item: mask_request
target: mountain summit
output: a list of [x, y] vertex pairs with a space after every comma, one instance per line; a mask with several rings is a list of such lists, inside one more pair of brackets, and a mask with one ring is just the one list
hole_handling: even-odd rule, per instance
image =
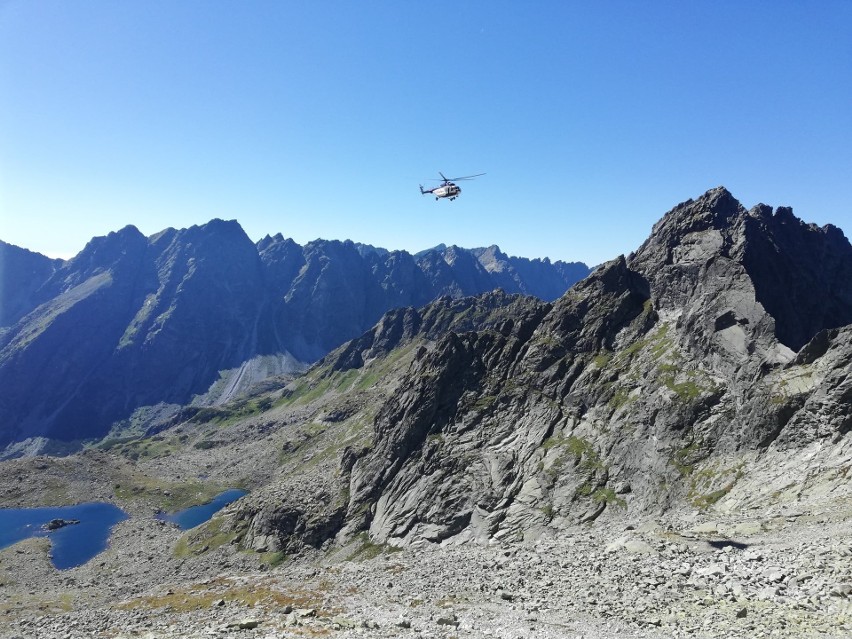
[[774, 322], [773, 331], [779, 342], [797, 351], [822, 328], [842, 326], [852, 321], [852, 248], [840, 229], [830, 225], [820, 228], [797, 219], [788, 206], [775, 209], [760, 203], [747, 212], [723, 186], [707, 192], [696, 201], [689, 200], [677, 206], [655, 225], [652, 234], [631, 260], [632, 267], [645, 273], [664, 290], [667, 302], [676, 307], [684, 292], [676, 284], [690, 272], [689, 281], [717, 278], [738, 281], [745, 277], [750, 281], [755, 301], [769, 314]]

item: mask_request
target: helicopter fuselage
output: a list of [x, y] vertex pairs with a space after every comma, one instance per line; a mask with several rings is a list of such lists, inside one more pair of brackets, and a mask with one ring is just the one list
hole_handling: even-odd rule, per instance
[[461, 192], [461, 188], [456, 185], [452, 183], [440, 186], [433, 191], [433, 195], [439, 198], [453, 198], [458, 196]]
[[432, 189], [426, 190], [421, 188], [422, 193], [430, 193], [435, 196], [436, 199], [444, 198], [455, 199], [461, 192], [461, 188], [453, 183], [446, 183]]

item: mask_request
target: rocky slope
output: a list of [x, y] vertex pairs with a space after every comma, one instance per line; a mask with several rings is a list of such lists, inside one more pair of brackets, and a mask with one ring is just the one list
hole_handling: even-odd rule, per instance
[[[804, 493], [814, 481], [841, 500], [848, 498], [846, 441], [852, 419], [852, 392], [848, 372], [852, 351], [851, 279], [841, 277], [852, 266], [852, 250], [839, 229], [804, 225], [782, 208], [773, 214], [763, 205], [747, 211], [721, 187], [668, 212], [636, 254], [605, 264], [553, 304], [538, 303], [502, 316], [500, 323], [470, 331], [451, 331], [422, 345], [392, 395], [376, 409], [369, 440], [340, 451], [327, 476], [314, 475], [328, 498], [301, 504], [290, 498], [283, 517], [281, 502], [267, 498], [260, 507], [247, 500], [242, 517], [250, 523], [245, 543], [291, 550], [364, 531], [377, 543], [405, 545], [423, 540], [435, 542], [537, 537], [575, 524], [674, 509], [753, 505], [772, 500], [765, 487], [781, 479], [772, 469], [783, 466]], [[420, 313], [387, 315], [378, 327], [325, 360], [340, 373], [382, 355], [409, 335], [428, 336], [427, 315], [440, 315], [441, 300]], [[812, 253], [812, 261], [792, 271], [786, 247], [798, 258]], [[792, 305], [775, 297], [778, 289], [811, 302]]]
[[[306, 375], [283, 387], [213, 409], [187, 409], [186, 420], [158, 434], [63, 458], [32, 458], [0, 462], [0, 502], [9, 505], [38, 505], [96, 498], [120, 504], [132, 517], [116, 527], [108, 550], [81, 567], [58, 572], [48, 563], [48, 540], [32, 538], [0, 552], [0, 637], [181, 637], [238, 636], [509, 637], [846, 637], [852, 630], [850, 530], [852, 504], [841, 473], [852, 455], [848, 436], [830, 448], [840, 463], [829, 463], [813, 446], [807, 455], [776, 456], [751, 451], [743, 459], [752, 477], [743, 477], [722, 500], [661, 512], [625, 511], [578, 524], [563, 521], [523, 540], [514, 535], [495, 535], [483, 543], [458, 544], [459, 534], [437, 545], [420, 538], [400, 549], [361, 533], [325, 541], [319, 551], [304, 542], [322, 540], [339, 520], [319, 516], [332, 498], [345, 515], [347, 489], [339, 472], [373, 444], [375, 411], [404, 389], [400, 382], [445, 330], [508, 332], [507, 317], [545, 317], [553, 307], [533, 299], [494, 294], [394, 313], [362, 340], [378, 346], [368, 350], [349, 344]], [[200, 528], [182, 532], [151, 518], [154, 508], [175, 509], [225, 486], [243, 483], [252, 493]], [[275, 550], [283, 525], [291, 525], [286, 554]]]
[[729, 544], [710, 530], [716, 522], [694, 522], [678, 529], [651, 520], [632, 531], [609, 533], [600, 527], [566, 530], [563, 536], [534, 543], [450, 546], [427, 545], [395, 552], [367, 544], [353, 544], [332, 555], [302, 554], [270, 568], [261, 555], [245, 554], [232, 545], [175, 560], [161, 549], [183, 547], [180, 532], [149, 520], [131, 519], [119, 525], [111, 548], [88, 565], [61, 573], [51, 569], [44, 550], [46, 540], [30, 540], [0, 554], [0, 575], [5, 580], [0, 595], [0, 637], [88, 638], [92, 636], [196, 639], [213, 636], [268, 637], [526, 637], [554, 639], [566, 637], [632, 638], [847, 637], [852, 630], [848, 590], [850, 546], [833, 521], [809, 528], [795, 517], [778, 517], [739, 524], [752, 530]]
[[117, 432], [137, 431], [189, 401], [215, 404], [237, 396], [270, 376], [296, 371], [371, 327], [389, 308], [423, 304], [441, 295], [461, 296], [487, 291], [499, 286], [557, 296], [588, 272], [584, 265], [506, 257], [493, 246], [485, 266], [473, 252], [457, 248], [429, 251], [416, 260], [406, 252], [370, 251], [352, 243], [318, 240], [303, 247], [278, 235], [253, 244], [236, 222], [217, 221], [183, 230], [168, 229], [147, 239], [134, 226], [93, 240], [74, 259], [61, 263], [5, 244], [0, 246], [6, 267], [0, 297], [3, 325], [0, 341], [0, 448], [5, 456], [73, 450], [83, 441], [104, 436], [112, 427]]
[[[250, 400], [249, 405], [202, 409], [186, 421], [153, 437], [115, 443], [108, 452], [90, 452], [62, 458], [29, 458], [0, 463], [0, 502], [9, 505], [38, 505], [96, 498], [120, 504], [132, 517], [116, 527], [108, 550], [81, 567], [58, 572], [48, 563], [48, 540], [32, 538], [0, 552], [0, 637], [179, 637], [192, 639], [237, 633], [241, 636], [528, 637], [846, 637], [852, 629], [850, 531], [852, 501], [829, 476], [833, 469], [820, 458], [753, 456], [748, 470], [766, 484], [740, 491], [741, 504], [707, 503], [684, 512], [622, 512], [622, 517], [564, 524], [525, 541], [511, 535], [494, 536], [485, 544], [430, 543], [421, 539], [400, 550], [361, 533], [317, 551], [296, 540], [286, 557], [258, 535], [258, 517], [249, 531], [244, 515], [267, 502], [304, 532], [322, 530], [318, 520], [296, 519], [290, 504], [323, 504], [335, 491], [322, 492], [317, 479], [334, 480], [347, 450], [361, 450], [372, 441], [371, 414], [397, 392], [401, 378], [429, 342], [397, 333], [394, 321], [375, 331], [394, 357], [373, 350], [360, 367], [346, 368], [353, 360], [333, 357], [289, 386]], [[453, 302], [454, 314], [441, 313], [435, 306], [423, 309], [418, 325], [504, 329], [505, 317], [540, 312], [549, 305], [530, 299], [494, 295]], [[245, 479], [253, 493], [202, 527], [184, 533], [151, 518], [154, 508], [173, 509]], [[833, 451], [849, 468], [850, 444], [847, 437]], [[800, 484], [790, 481], [798, 473], [813, 478]]]

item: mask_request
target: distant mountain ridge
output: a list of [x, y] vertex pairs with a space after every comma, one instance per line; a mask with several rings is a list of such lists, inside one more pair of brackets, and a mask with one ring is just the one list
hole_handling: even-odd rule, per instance
[[[169, 228], [148, 238], [132, 225], [93, 240], [72, 260], [55, 260], [6, 244], [0, 245], [5, 266], [0, 297], [0, 388], [0, 445], [10, 455], [43, 451], [50, 441], [77, 441], [104, 435], [115, 421], [128, 419], [138, 407], [186, 403], [206, 392], [208, 401], [225, 401], [267, 376], [300, 369], [373, 326], [385, 312], [398, 307], [419, 307], [441, 296], [461, 297], [500, 288], [552, 300], [590, 272], [586, 264], [508, 257], [495, 246], [481, 249], [437, 248], [415, 256], [347, 241], [317, 240], [302, 246], [280, 234], [253, 243], [236, 221], [213, 220], [206, 224], [178, 230]], [[216, 394], [207, 392], [218, 379]]]
[[37, 291], [62, 264], [62, 260], [52, 259], [40, 254], [0, 241], [0, 313], [0, 331], [16, 322], [32, 308], [32, 300]]

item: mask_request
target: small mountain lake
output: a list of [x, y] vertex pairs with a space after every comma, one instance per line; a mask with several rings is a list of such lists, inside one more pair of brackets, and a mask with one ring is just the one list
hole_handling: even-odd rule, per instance
[[[30, 508], [0, 508], [0, 550], [30, 537], [48, 537], [52, 542], [51, 557], [53, 565], [60, 570], [71, 568], [84, 564], [107, 547], [110, 534], [114, 525], [128, 518], [127, 514], [116, 506], [108, 503], [92, 502], [71, 506]], [[193, 528], [207, 521], [220, 509], [248, 493], [244, 490], [230, 489], [219, 494], [210, 502], [173, 513], [158, 513], [157, 519], [173, 522], [182, 530]]]
[[119, 522], [128, 518], [127, 514], [116, 506], [106, 503], [91, 502], [72, 506], [12, 509], [0, 508], [0, 549], [4, 548], [24, 539], [35, 536], [47, 536], [52, 542], [51, 556], [53, 565], [58, 569], [66, 569], [82, 565], [106, 548], [112, 527]]
[[216, 496], [212, 501], [205, 504], [190, 507], [175, 513], [158, 513], [156, 518], [177, 524], [180, 529], [185, 530], [195, 527], [207, 521], [218, 511], [227, 505], [247, 494], [247, 491], [236, 489], [229, 489]]

